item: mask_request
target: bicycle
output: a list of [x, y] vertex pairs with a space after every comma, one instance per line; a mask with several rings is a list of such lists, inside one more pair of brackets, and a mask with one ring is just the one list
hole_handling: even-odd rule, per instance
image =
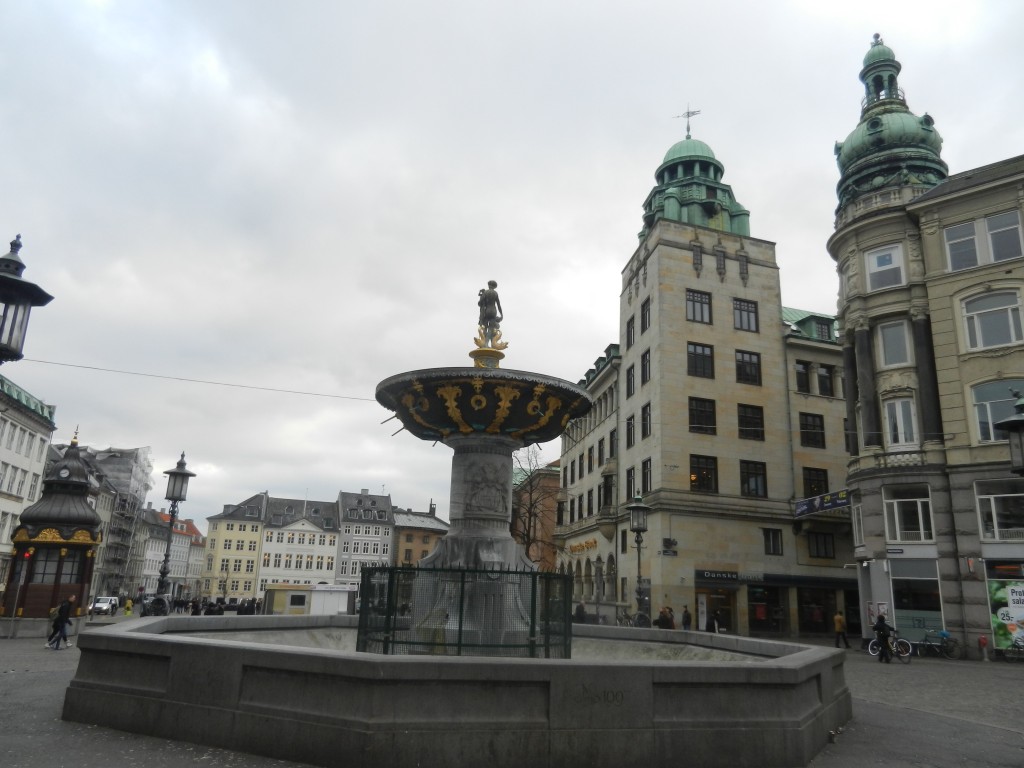
[[1003, 650], [1002, 654], [1004, 659], [1008, 662], [1020, 661], [1024, 661], [1024, 637], [1018, 636], [1013, 637], [1011, 645]]
[[622, 627], [632, 627], [647, 628], [651, 627], [650, 617], [643, 613], [631, 614], [625, 609], [620, 609], [616, 615], [616, 625]]
[[[896, 633], [892, 633], [887, 640], [889, 647], [890, 656], [905, 664], [910, 662], [910, 658], [913, 650], [911, 644], [905, 639], [896, 637]], [[880, 644], [877, 637], [870, 641], [868, 648], [868, 653], [872, 656], [878, 656], [880, 649]]]
[[964, 655], [964, 650], [959, 641], [952, 637], [949, 632], [944, 630], [926, 630], [924, 639], [917, 645], [918, 656], [923, 656], [926, 651], [953, 660], [961, 659]]

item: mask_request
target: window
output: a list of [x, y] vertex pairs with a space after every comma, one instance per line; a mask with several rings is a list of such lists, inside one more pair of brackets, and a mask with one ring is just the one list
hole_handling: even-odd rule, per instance
[[689, 432], [712, 435], [716, 434], [716, 408], [714, 400], [689, 397]]
[[642, 386], [650, 382], [651, 376], [651, 353], [649, 349], [643, 352], [641, 356], [641, 386]]
[[257, 540], [250, 540], [247, 545], [247, 549], [250, 551], [256, 551], [258, 543]]
[[911, 362], [908, 339], [907, 325], [905, 321], [896, 321], [878, 325], [878, 336], [881, 365], [883, 367], [898, 365], [905, 365]]
[[652, 460], [650, 458], [643, 460], [641, 466], [641, 493], [647, 493], [651, 492], [653, 486], [652, 467]]
[[597, 445], [598, 459], [598, 466], [603, 466], [605, 462], [605, 438], [600, 438]]
[[690, 458], [690, 476], [691, 490], [718, 493], [717, 458], [692, 454]]
[[635, 442], [635, 416], [632, 415], [626, 418], [626, 447], [631, 448]]
[[33, 474], [27, 499], [32, 502], [36, 499], [36, 495], [39, 481], [41, 476], [37, 474]]
[[708, 345], [699, 344], [690, 342], [687, 346], [687, 369], [689, 375], [707, 378], [714, 378], [714, 366], [713, 347]]
[[863, 546], [865, 542], [862, 505], [852, 505], [851, 513], [853, 540], [855, 546]]
[[818, 468], [804, 467], [802, 472], [803, 476], [803, 494], [804, 498], [810, 498], [828, 493], [829, 487], [827, 470]]
[[883, 488], [883, 500], [887, 542], [909, 542], [930, 541], [934, 539], [930, 509], [929, 490], [927, 485], [911, 485], [909, 486], [887, 486]]
[[635, 316], [631, 316], [626, 323], [626, 331], [625, 336], [626, 348], [627, 350], [632, 347], [635, 342]]
[[642, 439], [650, 437], [652, 432], [651, 411], [651, 403], [646, 403], [641, 409], [641, 437]]
[[1024, 542], [1024, 481], [1016, 479], [1004, 479], [988, 481], [977, 481], [976, 488], [982, 540], [993, 541], [1001, 541]]
[[809, 555], [814, 558], [835, 559], [835, 553], [834, 534], [824, 533], [808, 532], [808, 543]]
[[867, 263], [868, 291], [875, 291], [904, 284], [902, 252], [899, 245], [894, 245], [875, 250], [864, 255]]
[[972, 388], [972, 395], [978, 427], [978, 435], [980, 442], [1006, 440], [1008, 436], [1005, 431], [995, 429], [994, 424], [1014, 414], [1014, 405], [1017, 398], [1012, 396], [1010, 390], [1024, 391], [1024, 379], [1007, 379], [978, 385]]
[[817, 375], [818, 391], [819, 395], [830, 397], [834, 397], [834, 368], [831, 366], [819, 364]]
[[797, 360], [795, 364], [796, 376], [796, 388], [798, 392], [805, 393], [810, 393], [810, 363], [806, 361]]
[[1018, 343], [1022, 340], [1021, 312], [1019, 294], [1015, 291], [1005, 291], [986, 294], [963, 302], [969, 349], [981, 349]]
[[710, 293], [688, 289], [686, 291], [686, 320], [706, 324], [712, 324], [712, 298]]
[[734, 328], [741, 330], [752, 332], [759, 332], [758, 313], [758, 307], [757, 302], [740, 299], [733, 299], [734, 323]]
[[635, 365], [630, 365], [626, 371], [626, 398], [632, 397], [635, 393]]
[[412, 550], [407, 548], [403, 553], [403, 562], [412, 562]]
[[617, 454], [617, 429], [611, 429], [609, 433], [608, 450], [609, 448], [608, 456], [609, 460], [615, 458]]
[[767, 497], [767, 477], [766, 464], [761, 462], [747, 461], [740, 460], [740, 469], [741, 495], [749, 497]]
[[831, 321], [819, 319], [815, 319], [813, 323], [815, 338], [827, 341], [834, 341], [833, 324]]
[[592, 473], [594, 470], [594, 460], [595, 456], [594, 451], [594, 447], [590, 446], [587, 451], [587, 469], [588, 473]]
[[635, 467], [631, 467], [626, 470], [626, 497], [632, 499], [636, 494], [635, 471]]
[[800, 437], [801, 445], [807, 447], [826, 448], [825, 435], [824, 419], [823, 415], [818, 414], [799, 412]]
[[993, 262], [999, 262], [1020, 257], [1024, 251], [1022, 247], [1019, 215], [1016, 210], [986, 218], [986, 222]]
[[899, 398], [885, 402], [886, 436], [889, 447], [912, 446], [917, 446], [915, 428], [913, 402], [912, 398]]
[[255, 561], [251, 559], [247, 559], [245, 566], [245, 573], [254, 573], [255, 569]]
[[641, 335], [649, 329], [651, 321], [651, 299], [647, 298], [642, 302], [640, 311], [641, 331]]
[[736, 382], [761, 386], [761, 357], [759, 353], [737, 350], [735, 354], [736, 360]]
[[228, 550], [232, 549], [233, 544], [233, 540], [231, 539], [225, 539], [224, 542], [224, 550]]
[[969, 222], [949, 227], [944, 232], [950, 271], [957, 271], [989, 263], [996, 263], [1020, 257], [1023, 253], [1019, 215], [1018, 211], [1010, 211], [985, 218], [985, 230], [988, 237], [983, 243], [987, 250], [982, 251], [976, 238], [976, 229], [979, 222]]
[[296, 533], [294, 532], [288, 532], [287, 535], [287, 543], [290, 544], [294, 544], [295, 542], [296, 537]]
[[764, 547], [764, 552], [766, 555], [781, 556], [783, 553], [782, 538], [782, 529], [766, 528], [763, 529]]
[[765, 439], [764, 432], [764, 421], [763, 408], [759, 406], [740, 404], [738, 406], [738, 435], [740, 439], [757, 440], [763, 441]]

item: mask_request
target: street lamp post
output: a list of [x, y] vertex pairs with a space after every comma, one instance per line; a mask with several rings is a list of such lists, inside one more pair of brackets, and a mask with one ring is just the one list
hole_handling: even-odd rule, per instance
[[994, 427], [1007, 433], [1010, 451], [1010, 470], [1015, 474], [1024, 476], [1024, 396], [1021, 392], [1011, 389], [1011, 394], [1017, 399], [1014, 407], [1015, 413], [1007, 418], [995, 423]]
[[634, 626], [649, 626], [649, 617], [644, 613], [643, 592], [641, 584], [641, 551], [644, 533], [648, 530], [647, 521], [647, 515], [651, 509], [648, 505], [644, 504], [641, 496], [637, 495], [632, 502], [625, 507], [630, 514], [630, 530], [635, 533], [635, 539], [637, 551], [637, 582], [636, 586], [637, 608], [637, 615]]
[[163, 473], [169, 476], [165, 498], [170, 501], [168, 534], [164, 558], [159, 572], [158, 595], [162, 596], [166, 593], [168, 585], [169, 564], [173, 537], [173, 533], [178, 513], [178, 504], [186, 499], [189, 478], [197, 475], [187, 470], [183, 451], [181, 457], [174, 469], [167, 470]]

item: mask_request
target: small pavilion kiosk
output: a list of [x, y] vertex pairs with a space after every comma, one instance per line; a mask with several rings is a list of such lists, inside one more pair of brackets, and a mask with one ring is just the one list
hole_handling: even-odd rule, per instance
[[60, 461], [55, 462], [44, 480], [41, 499], [21, 513], [20, 523], [13, 533], [14, 566], [11, 570], [2, 608], [4, 617], [47, 618], [51, 608], [70, 595], [77, 597], [76, 613], [83, 611], [92, 577], [96, 553], [101, 537], [101, 519], [88, 501], [93, 482], [88, 466], [81, 457], [76, 436]]

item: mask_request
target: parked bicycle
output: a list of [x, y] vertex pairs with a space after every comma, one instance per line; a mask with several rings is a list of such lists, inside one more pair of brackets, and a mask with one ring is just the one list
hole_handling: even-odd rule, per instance
[[1004, 659], [1009, 662], [1018, 661], [1024, 661], [1024, 637], [1018, 636], [1014, 636], [1011, 645], [1003, 650], [1002, 654]]
[[617, 626], [623, 626], [645, 628], [651, 627], [650, 617], [643, 613], [631, 614], [625, 609], [620, 609], [616, 615], [616, 622]]
[[917, 644], [918, 656], [924, 656], [926, 652], [954, 660], [963, 658], [965, 650], [958, 640], [952, 637], [949, 632], [944, 630], [926, 630], [925, 637]]
[[[906, 639], [896, 637], [898, 633], [894, 633], [888, 637], [890, 655], [903, 663], [909, 663], [913, 650], [911, 644]], [[869, 655], [877, 656], [881, 650], [879, 639], [875, 638], [870, 641], [868, 648]]]

